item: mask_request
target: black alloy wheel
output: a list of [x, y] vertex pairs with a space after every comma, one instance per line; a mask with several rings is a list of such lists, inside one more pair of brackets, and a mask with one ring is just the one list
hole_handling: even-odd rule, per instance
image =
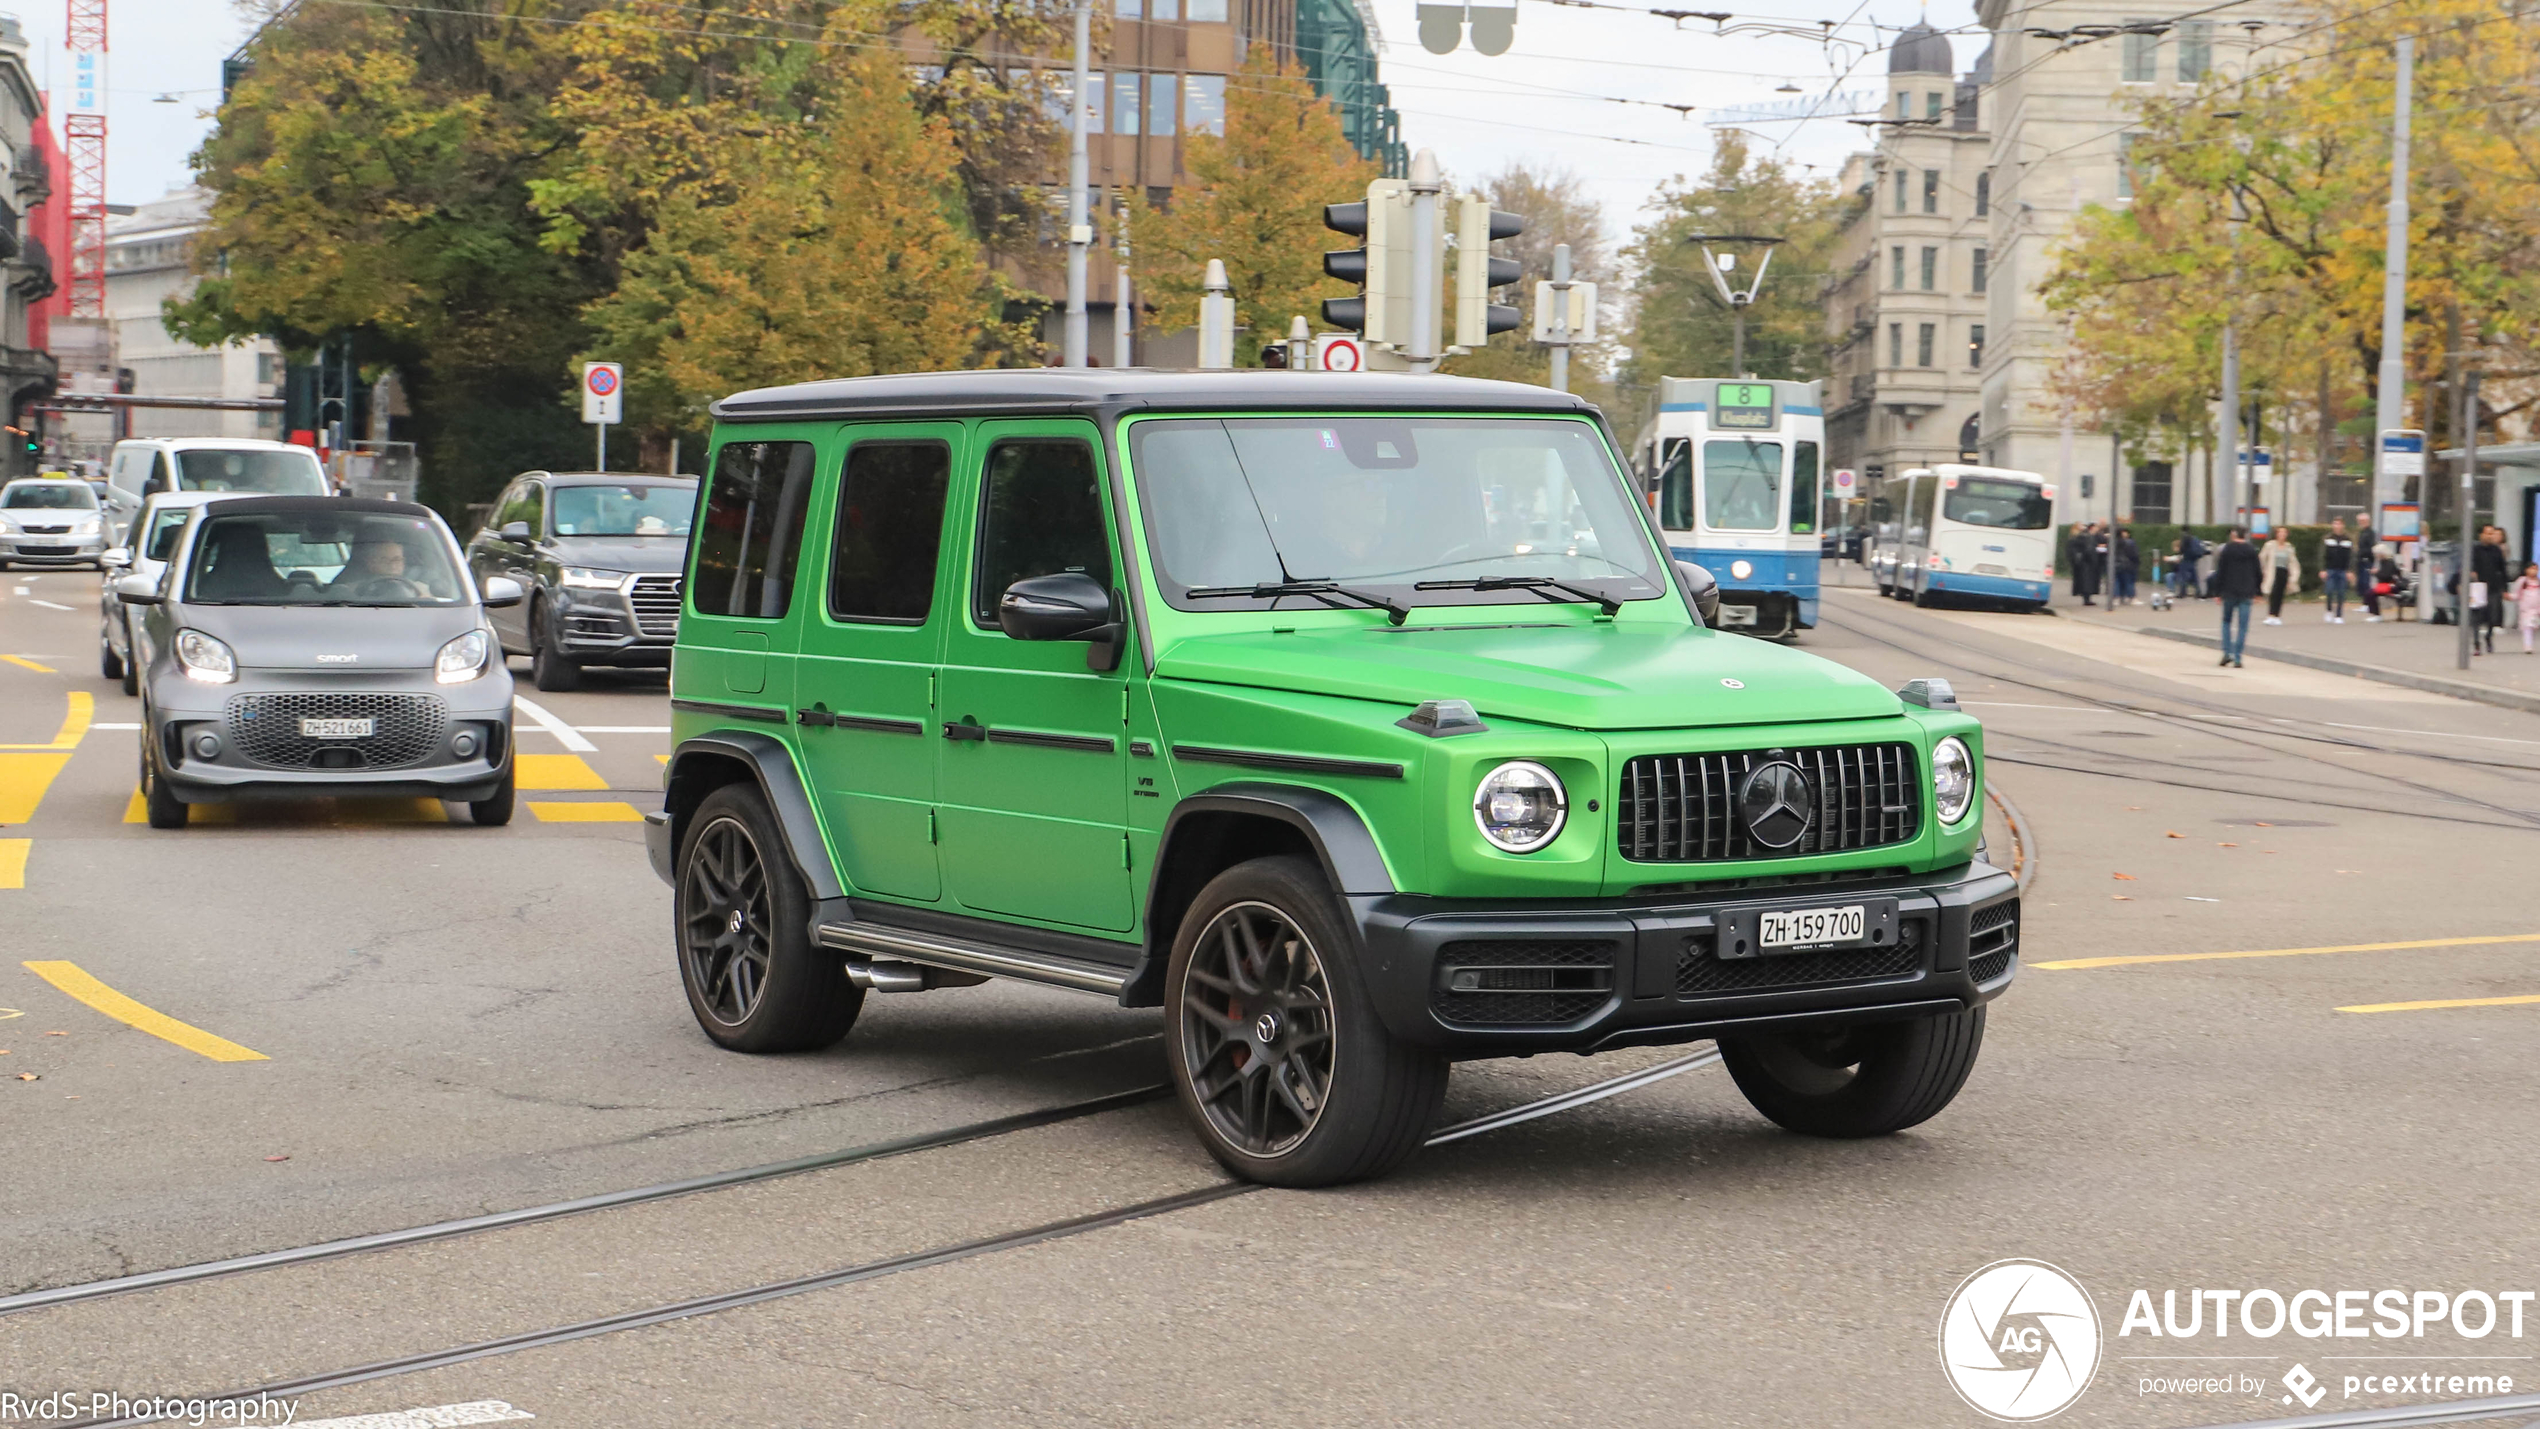
[[100, 664], [101, 676], [108, 680], [123, 680], [125, 673], [125, 661], [115, 648], [111, 640], [100, 630]]
[[540, 692], [568, 692], [581, 688], [582, 666], [558, 653], [555, 633], [544, 628], [549, 622], [541, 607], [528, 621], [532, 684]]
[[1253, 1157], [1277, 1157], [1296, 1147], [1313, 1130], [1329, 1100], [1335, 1065], [1334, 1026], [1327, 975], [1309, 937], [1284, 912], [1263, 902], [1244, 902], [1225, 908], [1202, 930], [1186, 975], [1189, 984], [1181, 1007], [1183, 1056], [1194, 1097], [1213, 1127], [1230, 1145]]
[[141, 723], [140, 740], [140, 780], [148, 826], [154, 829], [173, 830], [187, 828], [190, 821], [190, 806], [177, 798], [162, 776], [157, 749], [159, 734], [155, 720], [145, 706]]
[[140, 692], [140, 671], [138, 645], [133, 636], [128, 615], [119, 614], [116, 618], [121, 622], [125, 637], [121, 660], [120, 680], [122, 692], [128, 696], [137, 696]]
[[689, 818], [676, 869], [674, 916], [682, 983], [698, 1023], [711, 1039], [729, 1049], [754, 1053], [816, 1050], [845, 1037], [862, 1006], [863, 992], [846, 978], [839, 957], [815, 947], [809, 938], [810, 896], [789, 858], [774, 820], [754, 785], [729, 785], [710, 794]]
[[[516, 805], [516, 766], [507, 766], [495, 791], [483, 799], [470, 801], [468, 805], [472, 822], [477, 826], [497, 827], [506, 825], [512, 820]], [[509, 746], [509, 731], [505, 732], [505, 745]]]

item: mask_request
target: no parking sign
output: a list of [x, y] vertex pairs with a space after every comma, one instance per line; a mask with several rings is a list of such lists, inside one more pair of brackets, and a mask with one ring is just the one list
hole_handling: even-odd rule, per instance
[[622, 364], [610, 362], [587, 362], [583, 377], [583, 420], [588, 424], [603, 425], [620, 423], [622, 419]]

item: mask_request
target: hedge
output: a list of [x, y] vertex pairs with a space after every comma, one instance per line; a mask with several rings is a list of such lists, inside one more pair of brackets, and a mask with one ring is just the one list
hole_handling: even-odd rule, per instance
[[[2230, 529], [2227, 525], [2162, 523], [2126, 523], [2138, 546], [2140, 558], [2139, 578], [2147, 582], [2157, 578], [2160, 558], [2183, 531], [2192, 531], [2211, 548], [2224, 543]], [[2320, 547], [2328, 529], [2325, 525], [2295, 525], [2280, 528], [2290, 537], [2302, 569], [2301, 590], [2307, 592], [2320, 590]], [[2066, 552], [2074, 526], [2057, 527], [2054, 557], [2059, 579], [2069, 583], [2070, 572]]]

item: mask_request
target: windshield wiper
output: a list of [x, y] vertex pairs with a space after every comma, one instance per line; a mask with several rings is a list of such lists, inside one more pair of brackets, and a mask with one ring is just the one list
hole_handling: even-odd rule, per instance
[[1338, 596], [1359, 602], [1364, 607], [1387, 611], [1389, 623], [1395, 626], [1404, 624], [1411, 612], [1410, 608], [1380, 595], [1323, 580], [1291, 580], [1250, 586], [1195, 588], [1184, 591], [1185, 598], [1204, 599], [1245, 597], [1266, 599], [1287, 596], [1310, 596], [1321, 600], [1330, 608], [1347, 608], [1330, 597]]
[[1526, 590], [1560, 604], [1562, 594], [1570, 598], [1569, 603], [1592, 603], [1599, 606], [1601, 615], [1609, 618], [1619, 614], [1621, 603], [1607, 595], [1551, 577], [1532, 575], [1506, 576], [1420, 582], [1415, 585], [1416, 590], [1470, 590], [1482, 592], [1505, 590]]

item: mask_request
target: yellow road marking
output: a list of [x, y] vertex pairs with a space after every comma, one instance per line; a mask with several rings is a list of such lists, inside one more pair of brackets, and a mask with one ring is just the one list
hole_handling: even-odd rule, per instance
[[2540, 994], [2485, 998], [2434, 1000], [2345, 1006], [2335, 1009], [2346, 1013], [2377, 1013], [2467, 1007], [2540, 1004]]
[[0, 661], [39, 673], [50, 674], [59, 673], [54, 669], [27, 658], [14, 655], [0, 655]]
[[610, 786], [579, 754], [564, 753], [560, 754], [515, 754], [515, 787], [524, 790], [575, 791], [605, 790]]
[[669, 754], [663, 753], [654, 756], [658, 762], [666, 766], [671, 757]]
[[23, 889], [25, 872], [33, 840], [25, 838], [0, 838], [0, 890]]
[[643, 814], [630, 804], [617, 801], [576, 802], [555, 801], [530, 801], [528, 807], [541, 822], [641, 822]]
[[104, 985], [75, 964], [67, 961], [26, 961], [22, 965], [70, 997], [115, 1020], [216, 1061], [230, 1062], [268, 1060], [264, 1055], [160, 1013]]
[[94, 713], [94, 696], [87, 691], [72, 691], [67, 693], [67, 707], [64, 721], [51, 741], [44, 744], [14, 744], [0, 745], [0, 750], [27, 751], [75, 750], [90, 728]]
[[2444, 947], [2540, 942], [2540, 934], [2525, 934], [2451, 938], [2267, 950], [2103, 957], [2039, 962], [2029, 966], [2044, 969], [2089, 969], [2113, 966], [2213, 960], [2246, 959]]
[[0, 825], [16, 825], [30, 822], [50, 785], [72, 757], [67, 753], [0, 753]]

